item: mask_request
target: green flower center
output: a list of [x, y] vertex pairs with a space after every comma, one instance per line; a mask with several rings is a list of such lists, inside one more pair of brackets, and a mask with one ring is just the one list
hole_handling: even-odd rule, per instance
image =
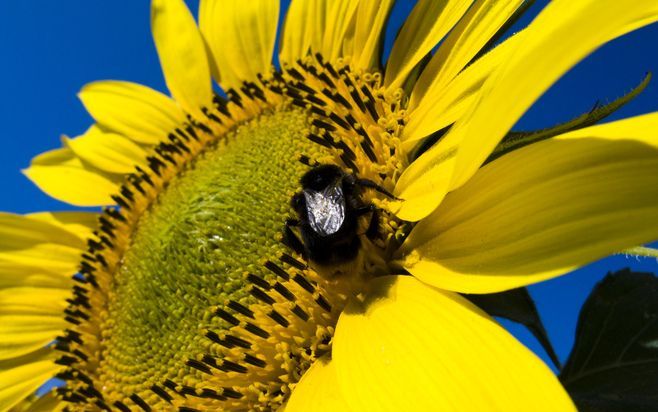
[[205, 328], [217, 327], [215, 320], [208, 313], [208, 308], [231, 299], [253, 303], [244, 285], [244, 271], [260, 273], [267, 280], [272, 280], [276, 275], [262, 270], [259, 259], [275, 261], [288, 250], [277, 237], [290, 213], [289, 206], [290, 193], [297, 190], [299, 179], [308, 168], [298, 161], [300, 153], [317, 153], [320, 147], [305, 139], [306, 115], [298, 110], [287, 110], [264, 115], [240, 128], [226, 137], [225, 141], [202, 154], [172, 182], [140, 220], [120, 269], [113, 280], [113, 294], [101, 328], [107, 336], [103, 343], [104, 357], [100, 364], [99, 375], [102, 381], [114, 382], [118, 374], [127, 378], [126, 384], [149, 387], [164, 377], [175, 377], [176, 370], [186, 359], [204, 351], [209, 340], [199, 332]]

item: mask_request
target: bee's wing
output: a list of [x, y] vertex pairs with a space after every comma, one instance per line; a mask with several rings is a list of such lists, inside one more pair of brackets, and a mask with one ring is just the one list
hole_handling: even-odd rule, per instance
[[341, 227], [345, 219], [345, 201], [341, 186], [335, 185], [331, 185], [319, 192], [308, 190], [303, 191], [306, 202], [309, 223], [314, 231], [323, 236], [327, 236], [336, 233]]

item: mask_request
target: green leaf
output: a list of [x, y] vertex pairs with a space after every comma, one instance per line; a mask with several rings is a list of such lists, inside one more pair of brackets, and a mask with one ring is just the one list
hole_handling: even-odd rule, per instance
[[595, 287], [582, 308], [577, 328], [574, 348], [560, 376], [561, 380], [581, 411], [603, 412], [632, 411], [658, 411], [658, 278], [649, 273], [637, 273], [626, 269], [607, 276]]
[[518, 288], [503, 292], [490, 294], [464, 294], [464, 296], [477, 306], [492, 316], [501, 317], [524, 325], [535, 336], [558, 369], [560, 368], [560, 362], [552, 346], [535, 305], [535, 304], [526, 288]]
[[600, 106], [597, 103], [593, 109], [586, 113], [577, 117], [570, 121], [548, 128], [530, 132], [520, 131], [512, 131], [500, 142], [486, 161], [485, 164], [490, 162], [512, 151], [536, 142], [542, 141], [560, 134], [590, 126], [595, 124], [607, 117], [629, 102], [642, 92], [647, 86], [651, 79], [651, 73], [647, 73], [642, 81], [628, 93], [610, 103]]

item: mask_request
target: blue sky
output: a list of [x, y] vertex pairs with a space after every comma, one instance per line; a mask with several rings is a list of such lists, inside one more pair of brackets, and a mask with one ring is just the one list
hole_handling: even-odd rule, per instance
[[[86, 82], [103, 79], [115, 79], [136, 81], [162, 91], [166, 90], [151, 37], [149, 21], [149, 0], [116, 0], [109, 2], [94, 2], [79, 0], [53, 2], [0, 2], [0, 90], [2, 94], [0, 116], [0, 137], [4, 145], [0, 153], [0, 173], [3, 189], [0, 199], [0, 210], [21, 213], [48, 210], [66, 210], [71, 208], [44, 195], [20, 173], [33, 155], [59, 146], [59, 137], [63, 134], [75, 136], [85, 131], [92, 122], [75, 95]], [[517, 127], [525, 130], [547, 127], [590, 110], [596, 101], [606, 102], [620, 96], [639, 83], [648, 70], [658, 75], [658, 25], [653, 25], [625, 36], [602, 48], [567, 74], [522, 118]], [[574, 273], [531, 288], [559, 356], [564, 360], [571, 348], [578, 311], [591, 288], [606, 272], [626, 267], [640, 270], [658, 272], [656, 260], [614, 256], [581, 269]], [[658, 78], [642, 94], [612, 117], [621, 118], [658, 110]], [[414, 2], [400, 0], [393, 13], [392, 24], [398, 27]], [[544, 356], [532, 338], [521, 328], [511, 325], [511, 330], [521, 339]], [[546, 2], [539, 0], [521, 24], [526, 24]], [[388, 32], [386, 45], [390, 46], [395, 27]], [[190, 1], [191, 8], [196, 11], [198, 1]]]

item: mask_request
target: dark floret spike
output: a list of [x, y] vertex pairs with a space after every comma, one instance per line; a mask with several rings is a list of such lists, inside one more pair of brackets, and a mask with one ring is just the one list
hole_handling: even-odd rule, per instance
[[114, 247], [114, 244], [105, 236], [101, 235], [99, 235], [99, 238], [104, 245], [111, 249], [115, 248]]
[[207, 374], [211, 374], [212, 376], [212, 372], [209, 367], [205, 364], [194, 359], [189, 359], [186, 361], [186, 365], [190, 366], [190, 367], [205, 373]]
[[106, 216], [105, 215], [101, 215], [98, 219], [99, 222], [101, 226], [108, 228], [109, 230], [113, 230], [116, 229], [116, 226], [108, 220]]
[[181, 385], [181, 389], [179, 393], [184, 396], [197, 396], [196, 389], [190, 386], [185, 385]]
[[311, 294], [315, 292], [315, 288], [314, 287], [303, 275], [297, 274], [292, 279], [300, 286], [304, 289]]
[[300, 98], [293, 98], [292, 103], [294, 105], [303, 109], [306, 109], [308, 105], [308, 103], [304, 100]]
[[339, 78], [339, 74], [337, 73], [335, 69], [331, 63], [327, 61], [328, 62], [321, 63], [324, 68], [329, 72], [331, 76], [337, 79]]
[[294, 294], [288, 290], [285, 286], [278, 282], [276, 282], [274, 286], [274, 289], [282, 296], [286, 299], [292, 302], [294, 302], [296, 299]]
[[128, 187], [124, 186], [122, 186], [120, 190], [121, 195], [128, 201], [133, 202], [135, 198], [133, 193]]
[[316, 134], [310, 133], [306, 135], [307, 139], [311, 140], [311, 141], [327, 148], [331, 148], [332, 144]]
[[309, 317], [309, 316], [299, 305], [295, 305], [292, 310], [292, 312], [302, 320], [305, 322], [308, 321]]
[[207, 331], [205, 334], [206, 337], [212, 341], [218, 344], [231, 348], [234, 346], [232, 345], [227, 345], [225, 341], [221, 339], [219, 335], [216, 332], [212, 331]]
[[293, 257], [285, 253], [280, 256], [280, 261], [287, 264], [300, 270], [304, 270], [308, 268], [308, 267], [305, 263], [301, 262]]
[[125, 218], [119, 210], [115, 208], [108, 208], [104, 210], [105, 214], [115, 220], [123, 222], [127, 222], [126, 218]]
[[215, 114], [208, 110], [208, 108], [203, 108], [202, 111], [205, 116], [212, 121], [216, 123], [221, 125], [223, 123], [220, 118], [215, 115]]
[[315, 105], [320, 107], [324, 107], [327, 106], [327, 103], [321, 99], [312, 94], [310, 94], [305, 97], [306, 100]]
[[231, 309], [251, 319], [254, 319], [254, 313], [249, 309], [243, 305], [233, 300], [230, 300], [227, 306]]
[[245, 330], [255, 335], [264, 339], [265, 339], [269, 338], [270, 334], [261, 328], [249, 322], [248, 321], [244, 327]]
[[228, 334], [225, 337], [225, 341], [235, 346], [240, 347], [244, 349], [250, 349], [252, 345], [251, 344], [251, 343], [244, 339]]
[[95, 257], [98, 262], [105, 268], [109, 267], [107, 261], [104, 256], [100, 254], [96, 254]]
[[320, 117], [324, 117], [326, 115], [325, 110], [316, 106], [311, 106], [310, 110], [311, 112], [312, 113]]
[[332, 80], [325, 72], [322, 72], [318, 74], [318, 78], [323, 82], [330, 87], [335, 89], [336, 87], [336, 85]]
[[321, 308], [330, 313], [332, 310], [332, 308], [328, 301], [320, 294], [315, 300], [315, 301]]
[[161, 169], [165, 168], [166, 164], [159, 158], [155, 156], [148, 156], [147, 158], [148, 166], [151, 170], [154, 173], [159, 176], [161, 176]]
[[239, 93], [232, 89], [228, 89], [226, 92], [229, 99], [239, 107], [244, 109], [244, 106], [242, 102], [242, 99]]
[[235, 326], [239, 325], [239, 320], [229, 313], [223, 309], [218, 307], [215, 311], [215, 315], [216, 315], [225, 321]]
[[356, 160], [356, 156], [354, 152], [343, 140], [339, 140], [338, 142], [334, 144], [336, 147], [342, 151], [344, 156], [352, 161]]
[[121, 196], [114, 194], [110, 197], [121, 207], [130, 210], [131, 208], [129, 204], [128, 204]]
[[339, 93], [337, 92], [332, 92], [328, 89], [323, 89], [322, 93], [326, 96], [333, 100], [336, 104], [337, 103], [345, 108], [349, 110], [353, 110], [353, 107], [346, 98]]
[[319, 119], [315, 119], [311, 121], [313, 125], [319, 128], [332, 132], [337, 130], [336, 126]]
[[190, 125], [186, 127], [185, 130], [189, 135], [189, 136], [193, 138], [194, 140], [199, 141], [199, 138], [196, 132], [196, 131], [192, 125]]
[[271, 289], [271, 285], [264, 279], [256, 275], [249, 273], [247, 276], [247, 280], [251, 283], [265, 290], [269, 290]]
[[213, 101], [217, 110], [224, 115], [228, 117], [230, 117], [230, 113], [227, 107], [227, 104], [225, 100], [216, 95], [215, 95], [213, 99]]
[[208, 388], [203, 388], [199, 394], [195, 394], [194, 396], [197, 396], [201, 398], [206, 398], [218, 400], [223, 401], [227, 400], [227, 398], [216, 391], [212, 389]]
[[163, 388], [156, 384], [153, 384], [150, 389], [153, 392], [162, 399], [169, 403], [173, 400], [173, 397]]
[[342, 160], [346, 167], [352, 171], [352, 173], [356, 173], [358, 172], [358, 168], [352, 159], [351, 159], [345, 152], [340, 155], [340, 159]]
[[113, 404], [116, 408], [122, 412], [131, 412], [130, 408], [128, 408], [123, 402], [116, 400]]
[[366, 97], [365, 105], [369, 113], [375, 122], [379, 120], [380, 117], [376, 109], [375, 104], [375, 98], [371, 93], [368, 87], [364, 85], [361, 88], [361, 90]]
[[131, 394], [130, 398], [133, 402], [143, 410], [146, 412], [150, 412], [151, 408], [140, 396], [136, 394]]
[[225, 359], [221, 361], [220, 368], [221, 369], [226, 369], [227, 371], [231, 371], [241, 373], [247, 373], [248, 369], [242, 365], [239, 364]]
[[258, 358], [252, 355], [248, 354], [244, 354], [244, 356], [243, 360], [247, 363], [260, 368], [264, 368], [267, 364], [265, 361]]
[[280, 325], [286, 328], [290, 325], [289, 321], [282, 315], [280, 313], [273, 309], [268, 314], [269, 317]]
[[70, 366], [79, 361], [76, 357], [75, 357], [67, 355], [63, 355], [54, 362], [56, 364], [66, 366]]
[[93, 402], [101, 409], [107, 411], [111, 411], [111, 409], [103, 400], [97, 399]]
[[67, 322], [77, 326], [81, 324], [81, 321], [73, 317], [69, 316], [65, 316], [64, 318]]
[[348, 122], [347, 122], [342, 118], [335, 113], [331, 113], [329, 117], [334, 122], [339, 126], [344, 129], [346, 130], [350, 130], [352, 128], [351, 127]]
[[168, 146], [164, 144], [161, 144], [155, 148], [156, 153], [163, 159], [168, 162], [174, 166], [178, 165], [177, 164], [176, 160], [168, 153], [169, 151], [167, 150]]
[[249, 293], [257, 299], [264, 303], [268, 305], [271, 305], [275, 303], [275, 300], [271, 297], [264, 291], [256, 286], [252, 286], [249, 291]]
[[163, 386], [164, 386], [168, 389], [174, 392], [177, 392], [177, 386], [172, 380], [168, 379], [167, 379], [163, 382]]
[[292, 230], [287, 224], [283, 230], [282, 243], [296, 253], [300, 255], [305, 255], [305, 250], [302, 242], [296, 234]]
[[311, 159], [306, 155], [302, 155], [304, 154], [300, 155], [298, 159], [300, 163], [301, 163], [307, 166], [311, 167], [315, 166], [311, 163]]
[[290, 84], [290, 86], [303, 91], [310, 95], [314, 95], [316, 92], [316, 90], [307, 85], [304, 81], [299, 81], [301, 82], [294, 82]]
[[294, 78], [302, 82], [306, 81], [306, 78], [294, 68], [291, 67], [286, 70], [288, 74], [289, 74]]
[[357, 133], [362, 136], [362, 140], [360, 144], [364, 152], [372, 162], [377, 163], [378, 161], [377, 157], [374, 150], [374, 146], [370, 137], [366, 131], [362, 128], [358, 128]]
[[286, 280], [290, 279], [290, 275], [284, 269], [277, 265], [273, 262], [269, 260], [265, 262], [264, 266], [273, 273], [278, 276]]
[[222, 391], [222, 395], [229, 398], [238, 399], [242, 398], [243, 396], [242, 394], [230, 388], [224, 387]]

